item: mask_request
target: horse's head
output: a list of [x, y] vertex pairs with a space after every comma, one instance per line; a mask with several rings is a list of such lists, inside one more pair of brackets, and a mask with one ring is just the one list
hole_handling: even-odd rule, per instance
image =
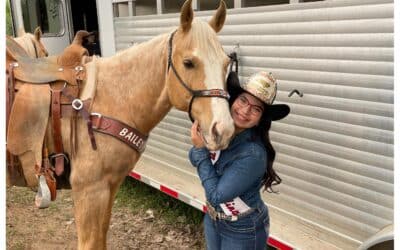
[[34, 34], [28, 33], [27, 34], [23, 28], [19, 28], [15, 41], [22, 46], [31, 57], [36, 58], [46, 57], [48, 56], [48, 52], [43, 44], [41, 40], [42, 33], [40, 27], [37, 27], [34, 32]]
[[[207, 148], [211, 150], [223, 149], [227, 147], [234, 131], [234, 126], [233, 121], [230, 115], [225, 83], [226, 70], [229, 63], [229, 59], [218, 40], [216, 33], [220, 31], [223, 27], [226, 15], [226, 8], [225, 3], [221, 1], [220, 6], [211, 20], [207, 23], [200, 20], [193, 20], [193, 12], [191, 4], [191, 0], [187, 0], [184, 4], [181, 10], [180, 25], [176, 32], [172, 34], [169, 43], [169, 55], [167, 81], [170, 101], [177, 109], [187, 111], [192, 119], [198, 120], [201, 128], [203, 137], [206, 143]], [[199, 90], [212, 90], [206, 91], [199, 92]]]
[[43, 44], [41, 40], [42, 33], [40, 27], [37, 27], [34, 32], [33, 37], [33, 41], [35, 48], [36, 46], [37, 52], [37, 57], [46, 57], [48, 56], [48, 52]]

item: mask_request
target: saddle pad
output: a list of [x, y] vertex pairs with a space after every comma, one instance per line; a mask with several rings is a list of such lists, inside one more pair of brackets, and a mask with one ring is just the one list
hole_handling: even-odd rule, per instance
[[[94, 100], [97, 84], [96, 78], [97, 70], [96, 66], [97, 58], [98, 57], [95, 56], [91, 57], [91, 61], [86, 64], [85, 63], [86, 74], [86, 78], [82, 87], [80, 97], [83, 100], [91, 99]], [[89, 110], [91, 110], [91, 107], [89, 107]], [[93, 101], [90, 103], [93, 104]]]
[[49, 118], [50, 106], [51, 99], [50, 94], [50, 90], [48, 85], [43, 85], [21, 84], [13, 105], [11, 111], [8, 129], [7, 140], [7, 148], [13, 155], [20, 155], [28, 151], [34, 152], [36, 164], [41, 165], [42, 153], [42, 146]]

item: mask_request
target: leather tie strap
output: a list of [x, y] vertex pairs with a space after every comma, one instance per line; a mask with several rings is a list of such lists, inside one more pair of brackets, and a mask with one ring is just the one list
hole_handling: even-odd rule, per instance
[[93, 149], [97, 151], [97, 147], [93, 131], [91, 119], [90, 121], [90, 115], [85, 106], [83, 101], [68, 94], [64, 93], [64, 97], [65, 95], [71, 102], [71, 104], [72, 108], [80, 114], [86, 122], [87, 124], [88, 132], [91, 144]]
[[82, 116], [86, 122], [87, 124], [88, 132], [92, 147], [95, 150], [97, 150], [97, 147], [93, 131], [93, 127], [90, 115], [87, 110], [83, 109], [82, 109], [79, 111]]
[[62, 90], [51, 90], [52, 95], [51, 96], [51, 108], [52, 130], [54, 141], [55, 152], [58, 156], [55, 157], [55, 172], [57, 176], [59, 176], [63, 173], [64, 169], [64, 158], [63, 153], [64, 153], [62, 140], [61, 121], [61, 107], [60, 103], [61, 95]]
[[146, 142], [148, 137], [144, 135], [136, 129], [129, 126], [119, 121], [109, 117], [96, 113], [91, 113], [90, 118], [94, 130], [98, 132], [110, 135], [120, 140], [134, 149], [141, 153], [145, 150]]

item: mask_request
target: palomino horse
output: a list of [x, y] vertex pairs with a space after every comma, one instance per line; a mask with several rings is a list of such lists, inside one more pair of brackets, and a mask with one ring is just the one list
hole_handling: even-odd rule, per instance
[[[97, 117], [97, 122], [88, 123], [83, 119], [78, 119], [74, 133], [77, 139], [74, 144], [70, 144], [71, 123], [66, 118], [62, 118], [62, 128], [64, 151], [72, 156], [70, 180], [74, 205], [75, 220], [77, 228], [79, 249], [106, 249], [106, 237], [109, 226], [112, 206], [119, 186], [132, 169], [140, 157], [142, 150], [134, 150], [128, 146], [126, 140], [144, 149], [144, 143], [134, 135], [128, 127], [133, 127], [147, 137], [155, 126], [159, 123], [172, 107], [188, 112], [190, 117], [199, 121], [201, 132], [207, 148], [211, 150], [223, 149], [227, 147], [234, 131], [233, 121], [230, 115], [225, 88], [225, 78], [227, 67], [230, 61], [218, 40], [216, 33], [222, 29], [226, 15], [226, 7], [223, 1], [209, 23], [194, 19], [190, 0], [186, 0], [181, 10], [179, 27], [173, 32], [161, 35], [147, 42], [137, 45], [108, 58], [99, 58], [85, 64], [87, 79], [81, 85], [80, 100], [90, 100], [89, 110], [91, 117]], [[102, 126], [109, 116], [127, 124], [118, 130], [119, 140], [103, 133], [91, 135], [88, 131]], [[82, 108], [82, 102], [74, 100], [73, 105], [77, 110]], [[49, 149], [55, 146], [49, 141]], [[76, 151], [70, 146], [76, 144]], [[122, 136], [126, 143], [120, 140]]]
[[28, 33], [27, 34], [23, 28], [22, 30], [22, 28], [18, 30], [17, 37], [13, 39], [23, 48], [24, 48], [28, 55], [34, 58], [39, 58], [48, 56], [48, 53], [46, 49], [42, 43], [41, 40], [42, 33], [40, 27], [37, 27], [34, 32], [34, 34]]
[[[180, 83], [177, 74], [192, 89], [223, 89], [226, 71], [229, 61], [215, 34], [222, 29], [226, 15], [226, 8], [223, 1], [209, 24], [198, 20], [193, 20], [193, 12], [190, 1], [185, 1], [181, 11], [180, 24], [171, 41], [171, 56], [176, 72], [168, 64], [169, 40], [172, 34], [165, 34], [121, 52], [111, 58], [103, 58], [95, 61], [97, 87], [91, 111], [111, 116], [133, 126], [147, 136], [173, 106], [180, 110], [188, 111], [200, 124], [208, 148], [212, 150], [226, 148], [233, 134], [234, 128], [227, 101], [222, 98], [195, 98], [189, 112], [189, 105], [193, 94]], [[105, 249], [107, 232], [109, 227], [112, 205], [119, 186], [139, 159], [140, 154], [123, 143], [106, 135], [96, 133], [97, 151], [92, 151], [86, 125], [82, 121], [78, 126], [78, 151], [72, 161], [71, 182], [79, 249]]]

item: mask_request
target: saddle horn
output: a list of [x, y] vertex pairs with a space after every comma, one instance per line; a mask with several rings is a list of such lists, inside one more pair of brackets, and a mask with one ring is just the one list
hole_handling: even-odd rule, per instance
[[85, 39], [86, 37], [91, 35], [92, 34], [84, 30], [81, 30], [77, 32], [72, 43], [73, 44], [75, 44], [82, 45], [83, 41], [84, 37]]

